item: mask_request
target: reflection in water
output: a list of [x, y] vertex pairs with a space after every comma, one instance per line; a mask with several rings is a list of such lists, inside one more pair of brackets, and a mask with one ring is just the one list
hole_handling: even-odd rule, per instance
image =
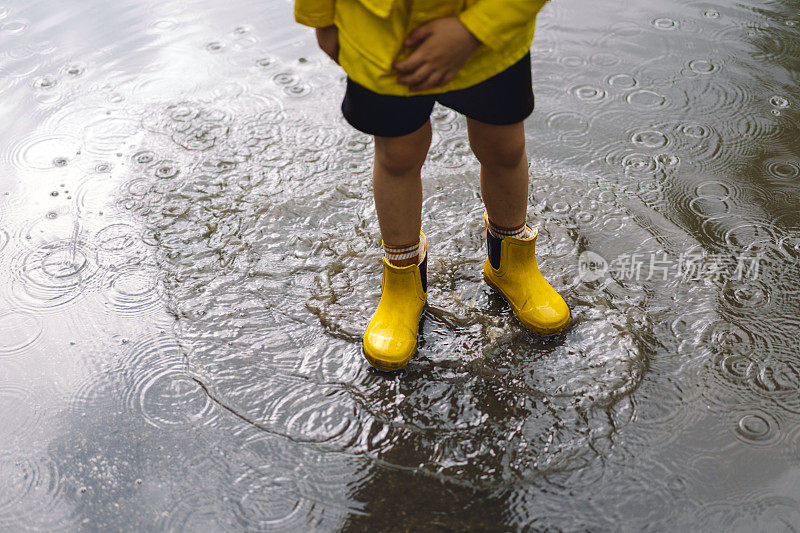
[[523, 331], [501, 298], [482, 282], [483, 234], [476, 162], [468, 149], [464, 120], [446, 108], [433, 111], [434, 140], [424, 174], [424, 226], [431, 244], [429, 305], [423, 320], [419, 353], [404, 372], [390, 377], [370, 370], [360, 355], [360, 337], [379, 296], [379, 237], [370, 194], [371, 139], [347, 127], [338, 113], [343, 74], [316, 50], [311, 34], [293, 24], [288, 4], [182, 2], [92, 4], [96, 17], [43, 0], [0, 9], [0, 93], [4, 97], [0, 194], [0, 350], [0, 528], [73, 529], [87, 523], [110, 529], [129, 523], [157, 529], [388, 529], [407, 528], [554, 529], [682, 528], [787, 529], [797, 522], [799, 479], [793, 473], [800, 449], [800, 362], [797, 357], [800, 238], [797, 68], [800, 63], [800, 22], [790, 1], [763, 7], [684, 2], [630, 7], [623, 17], [607, 3], [553, 2], [541, 15], [533, 51], [537, 109], [526, 125], [531, 164], [531, 217], [540, 227], [541, 266], [573, 307], [574, 327], [547, 341]]

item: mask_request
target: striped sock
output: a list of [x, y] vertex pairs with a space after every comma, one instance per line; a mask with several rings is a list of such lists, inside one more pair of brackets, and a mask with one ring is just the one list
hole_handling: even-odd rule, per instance
[[506, 237], [513, 237], [521, 239], [530, 239], [533, 235], [533, 231], [524, 223], [519, 226], [511, 228], [502, 227], [495, 224], [489, 219], [489, 230], [492, 235], [497, 238], [502, 239]]
[[386, 259], [391, 264], [398, 267], [413, 265], [419, 263], [421, 257], [424, 251], [424, 243], [421, 235], [417, 242], [399, 246], [394, 246], [383, 243]]

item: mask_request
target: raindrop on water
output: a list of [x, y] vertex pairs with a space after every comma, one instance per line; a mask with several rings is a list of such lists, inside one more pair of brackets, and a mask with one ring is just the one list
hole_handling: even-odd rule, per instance
[[776, 95], [770, 98], [770, 104], [778, 108], [785, 108], [789, 106], [788, 100], [784, 97]]
[[618, 74], [611, 76], [608, 80], [608, 84], [616, 87], [625, 88], [630, 88], [635, 87], [637, 83], [636, 79], [631, 76], [627, 74]]
[[4, 24], [0, 26], [0, 30], [6, 33], [11, 34], [17, 34], [22, 32], [26, 30], [28, 26], [28, 21], [19, 19], [21, 20], [15, 20], [9, 21]]
[[629, 94], [626, 99], [628, 103], [637, 107], [648, 108], [658, 107], [664, 105], [667, 99], [662, 95], [650, 90], [644, 89], [640, 89]]
[[307, 85], [300, 83], [302, 84], [292, 85], [284, 88], [285, 93], [291, 96], [305, 96], [311, 92], [311, 88]]
[[218, 53], [222, 51], [224, 47], [222, 43], [217, 41], [212, 41], [214, 42], [206, 43], [205, 48], [208, 52], [213, 53]]
[[606, 97], [606, 91], [590, 85], [582, 85], [573, 88], [572, 91], [578, 99], [591, 102], [598, 102]]
[[718, 66], [707, 60], [700, 59], [696, 59], [689, 62], [689, 68], [694, 72], [700, 74], [709, 74], [718, 70]]
[[684, 134], [690, 137], [699, 138], [706, 137], [708, 133], [705, 127], [699, 124], [684, 124], [679, 126], [678, 130]]
[[737, 434], [745, 440], [752, 442], [762, 442], [769, 439], [774, 432], [773, 426], [767, 418], [760, 414], [746, 414], [740, 418], [737, 423], [736, 430]]
[[282, 72], [273, 76], [273, 80], [276, 84], [287, 86], [296, 84], [299, 81], [297, 76], [290, 72]]
[[179, 171], [177, 164], [170, 162], [161, 162], [155, 172], [155, 176], [162, 179], [166, 179], [173, 178], [178, 175]]
[[275, 59], [271, 57], [264, 57], [257, 60], [256, 63], [257, 66], [264, 69], [272, 67], [275, 63]]
[[161, 19], [154, 22], [151, 26], [159, 30], [170, 30], [175, 28], [179, 25], [176, 21], [169, 19]]
[[45, 89], [49, 89], [53, 88], [58, 85], [58, 79], [52, 75], [48, 74], [40, 77], [34, 80], [34, 87]]
[[70, 64], [63, 67], [63, 72], [72, 77], [78, 77], [82, 75], [85, 71], [85, 67], [80, 64]]
[[767, 171], [770, 176], [783, 180], [794, 180], [800, 177], [800, 161], [796, 161], [791, 159], [777, 159], [767, 163]]
[[640, 131], [633, 134], [631, 139], [634, 144], [642, 145], [649, 148], [659, 148], [665, 146], [668, 142], [667, 137], [662, 133], [656, 130]]
[[154, 161], [155, 157], [155, 153], [148, 151], [141, 151], [134, 154], [133, 159], [136, 163], [143, 165], [148, 164]]
[[674, 30], [678, 28], [678, 23], [674, 20], [669, 18], [663, 17], [665, 18], [659, 18], [652, 20], [651, 24], [657, 28], [663, 30]]

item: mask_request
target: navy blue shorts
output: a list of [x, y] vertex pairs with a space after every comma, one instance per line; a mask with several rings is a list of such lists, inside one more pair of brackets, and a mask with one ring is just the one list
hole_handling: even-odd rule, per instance
[[409, 96], [384, 95], [371, 91], [348, 78], [342, 109], [343, 114], [348, 123], [360, 131], [372, 135], [384, 137], [396, 137], [414, 132], [428, 121], [435, 101], [469, 118], [488, 124], [505, 125], [521, 122], [532, 113], [534, 106], [530, 52], [520, 60], [499, 74], [468, 88], [438, 94]]

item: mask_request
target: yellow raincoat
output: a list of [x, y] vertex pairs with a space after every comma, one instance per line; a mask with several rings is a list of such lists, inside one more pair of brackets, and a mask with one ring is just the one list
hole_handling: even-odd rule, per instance
[[[317, 28], [337, 25], [340, 45], [339, 62], [350, 78], [369, 89], [381, 94], [405, 96], [413, 94], [433, 94], [470, 87], [506, 69], [525, 55], [530, 48], [534, 34], [536, 14], [548, 0], [295, 0], [295, 19], [301, 24]], [[393, 66], [395, 62], [408, 56], [411, 51], [402, 44], [412, 30], [429, 20], [456, 15], [470, 32], [483, 44], [466, 62], [453, 80], [446, 85], [418, 93], [412, 93], [407, 86], [399, 84]]]

